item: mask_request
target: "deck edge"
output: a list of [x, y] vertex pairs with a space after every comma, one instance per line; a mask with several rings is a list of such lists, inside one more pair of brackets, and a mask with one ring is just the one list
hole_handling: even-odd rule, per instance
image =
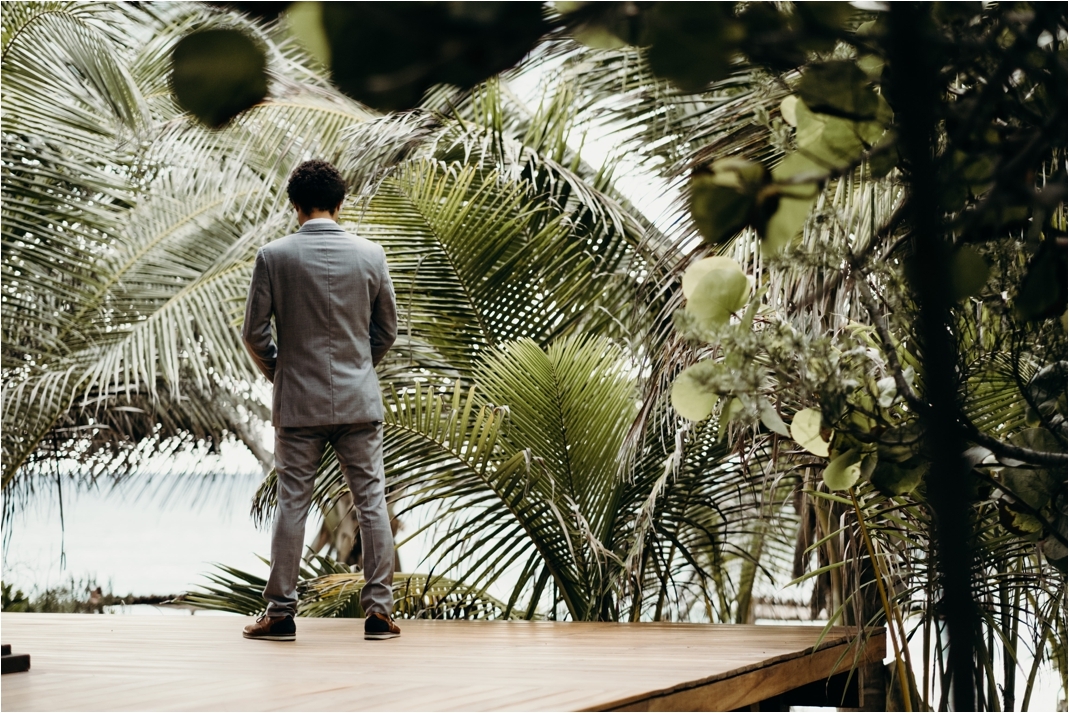
[[[587, 711], [715, 710], [733, 710], [785, 692], [820, 679], [821, 677], [798, 681], [793, 686], [769, 689], [749, 696], [729, 697], [731, 705], [723, 707], [691, 707], [686, 705], [683, 699], [708, 698], [716, 687], [743, 685], [747, 678], [760, 677], [773, 669], [796, 663], [804, 663], [805, 658], [820, 659], [819, 668], [831, 662], [831, 668], [822, 677], [828, 677], [883, 658], [886, 648], [885, 631], [883, 627], [868, 628], [864, 648], [854, 657], [849, 653], [857, 648], [858, 637], [846, 635], [827, 640], [805, 650], [777, 656], [742, 668], [683, 683], [664, 689], [646, 692], [583, 709]], [[673, 698], [677, 702], [685, 705], [673, 705]]]

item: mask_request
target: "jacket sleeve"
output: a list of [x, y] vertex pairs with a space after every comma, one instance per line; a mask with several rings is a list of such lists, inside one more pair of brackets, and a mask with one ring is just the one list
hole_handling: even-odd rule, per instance
[[262, 247], [257, 253], [247, 300], [242, 336], [245, 346], [258, 367], [268, 380], [273, 382], [278, 350], [271, 332], [271, 320], [273, 313], [272, 293], [267, 262]]
[[382, 280], [374, 303], [372, 307], [369, 334], [373, 365], [377, 366], [385, 356], [396, 340], [397, 328], [397, 319], [394, 289], [389, 274], [384, 250], [382, 260]]

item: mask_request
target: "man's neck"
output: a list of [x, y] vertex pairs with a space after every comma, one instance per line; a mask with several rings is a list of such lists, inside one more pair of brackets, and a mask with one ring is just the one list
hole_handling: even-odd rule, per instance
[[297, 211], [297, 217], [299, 225], [303, 226], [308, 220], [325, 219], [336, 222], [336, 214], [326, 210], [315, 209], [311, 213], [307, 214], [303, 213], [303, 211]]

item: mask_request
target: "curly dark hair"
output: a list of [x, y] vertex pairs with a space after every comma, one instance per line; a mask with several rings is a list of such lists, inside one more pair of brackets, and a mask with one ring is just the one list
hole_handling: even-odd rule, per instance
[[288, 184], [287, 191], [290, 201], [306, 215], [317, 209], [321, 210], [332, 211], [340, 205], [345, 196], [346, 188], [345, 182], [340, 173], [332, 164], [322, 160], [309, 160], [300, 164], [291, 175]]

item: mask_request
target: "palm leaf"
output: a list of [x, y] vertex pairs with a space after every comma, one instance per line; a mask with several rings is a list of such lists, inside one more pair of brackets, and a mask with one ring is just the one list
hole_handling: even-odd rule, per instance
[[397, 353], [405, 356], [405, 338], [431, 345], [443, 361], [468, 377], [481, 353], [512, 338], [531, 337], [544, 344], [582, 318], [584, 302], [595, 298], [610, 278], [599, 271], [597, 263], [561, 217], [549, 215], [549, 208], [526, 198], [524, 183], [506, 180], [496, 172], [482, 173], [474, 167], [462, 169], [427, 161], [405, 164], [386, 180], [359, 213], [346, 214], [346, 218], [356, 222], [358, 231], [382, 243], [390, 261], [400, 312], [406, 322]]
[[[394, 573], [394, 616], [403, 619], [495, 619], [508, 618], [505, 613], [506, 605], [483, 592], [474, 591], [453, 580], [420, 574]], [[298, 587], [297, 615], [302, 617], [325, 618], [363, 618], [365, 614], [358, 599], [364, 583], [362, 572], [351, 572], [347, 566], [322, 556], [309, 554], [302, 567]], [[201, 609], [230, 612], [248, 616], [262, 613], [265, 608], [262, 592], [266, 582], [262, 577], [225, 565], [216, 565], [218, 571], [205, 575], [210, 583], [199, 590], [185, 593], [171, 602]]]

